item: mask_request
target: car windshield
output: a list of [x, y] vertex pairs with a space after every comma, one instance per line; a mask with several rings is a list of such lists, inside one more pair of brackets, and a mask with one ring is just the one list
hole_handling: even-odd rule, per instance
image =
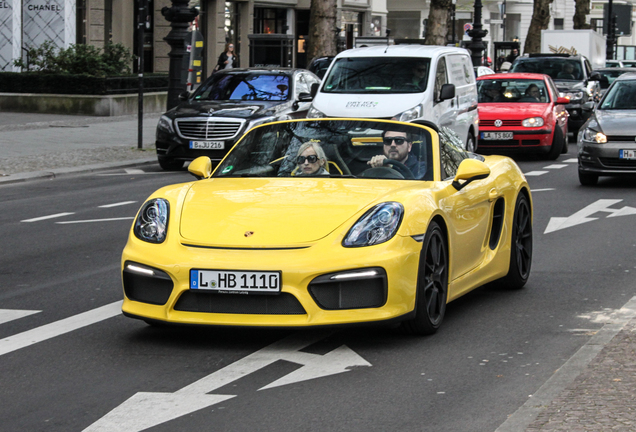
[[[434, 180], [431, 132], [422, 126], [404, 123], [378, 120], [311, 120], [305, 119], [267, 124], [253, 129], [244, 136], [215, 170], [213, 177], [349, 177], [383, 179]], [[370, 165], [371, 160], [381, 159], [380, 164]]]
[[363, 94], [394, 93], [417, 93], [422, 92], [426, 89], [430, 65], [430, 58], [412, 58], [396, 57], [390, 58], [384, 57], [380, 58], [372, 57], [337, 58], [326, 80], [321, 92], [332, 93], [359, 93]]
[[477, 81], [478, 91], [478, 103], [499, 103], [518, 102], [541, 103], [546, 103], [550, 101], [545, 84], [544, 80], [518, 79], [488, 79]]
[[580, 61], [556, 57], [551, 57], [547, 58], [517, 58], [515, 62], [512, 66], [509, 72], [515, 72], [520, 73], [524, 72], [531, 73], [540, 73], [549, 75], [554, 80], [574, 80], [579, 81], [583, 80], [583, 75]]
[[198, 88], [193, 97], [194, 100], [213, 100], [246, 101], [284, 101], [289, 99], [290, 81], [289, 76], [284, 74], [267, 74], [255, 72], [243, 72], [239, 73], [220, 73], [214, 74], [202, 85]]
[[618, 81], [609, 89], [600, 104], [600, 110], [632, 110], [636, 109], [636, 81]]

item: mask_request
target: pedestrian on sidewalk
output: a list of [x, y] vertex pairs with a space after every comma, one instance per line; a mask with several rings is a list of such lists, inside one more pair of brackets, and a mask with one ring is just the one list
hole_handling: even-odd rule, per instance
[[233, 43], [226, 43], [224, 52], [220, 54], [218, 59], [217, 64], [213, 72], [223, 69], [229, 69], [233, 68], [238, 67], [238, 57], [235, 52]]

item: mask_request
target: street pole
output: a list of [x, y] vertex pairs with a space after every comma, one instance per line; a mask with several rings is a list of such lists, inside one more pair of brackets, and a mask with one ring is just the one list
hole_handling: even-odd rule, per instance
[[606, 48], [606, 59], [610, 60], [614, 59], [614, 46], [616, 38], [614, 25], [613, 20], [613, 0], [609, 0], [608, 3], [607, 25]]
[[168, 54], [170, 59], [169, 68], [169, 81], [167, 107], [168, 110], [179, 104], [179, 94], [186, 90], [186, 83], [182, 82], [182, 73], [183, 57], [187, 54], [185, 41], [189, 24], [198, 14], [198, 10], [193, 7], [188, 7], [189, 0], [171, 0], [173, 6], [161, 8], [161, 13], [171, 24], [171, 30], [164, 39], [170, 46], [171, 50]]
[[138, 85], [138, 149], [143, 149], [143, 111], [144, 87], [143, 83], [144, 61], [144, 31], [147, 14], [147, 0], [138, 0], [138, 30], [137, 28], [138, 36], [138, 76], [139, 80]]
[[452, 0], [452, 42], [453, 46], [456, 46], [456, 1], [458, 0]]
[[483, 37], [487, 35], [489, 31], [482, 29], [482, 5], [481, 0], [475, 0], [474, 7], [474, 19], [473, 28], [468, 31], [468, 35], [472, 38], [472, 40], [468, 47], [471, 51], [471, 58], [474, 66], [481, 66], [483, 53], [485, 46], [483, 42]]

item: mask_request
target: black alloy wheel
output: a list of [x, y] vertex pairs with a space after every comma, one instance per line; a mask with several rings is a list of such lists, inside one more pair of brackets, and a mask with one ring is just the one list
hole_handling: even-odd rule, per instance
[[506, 288], [513, 289], [521, 289], [526, 283], [529, 277], [531, 269], [533, 246], [532, 220], [529, 200], [523, 193], [519, 193], [516, 204], [512, 228], [510, 262], [508, 274], [501, 281]]
[[441, 324], [445, 314], [448, 292], [448, 256], [445, 236], [439, 225], [435, 222], [431, 222], [423, 243], [418, 272], [415, 317], [411, 320], [402, 323], [402, 328], [406, 333], [420, 335], [429, 335], [435, 333]]

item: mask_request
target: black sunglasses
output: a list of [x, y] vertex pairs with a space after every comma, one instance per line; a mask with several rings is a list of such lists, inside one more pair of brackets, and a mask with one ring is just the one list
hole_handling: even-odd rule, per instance
[[305, 161], [306, 160], [310, 163], [315, 163], [318, 161], [318, 157], [315, 155], [311, 155], [307, 156], [298, 156], [297, 159], [297, 164], [303, 164]]
[[404, 138], [384, 138], [383, 141], [384, 145], [388, 146], [392, 146], [391, 145], [394, 141], [396, 145], [403, 145], [403, 144], [408, 141]]

